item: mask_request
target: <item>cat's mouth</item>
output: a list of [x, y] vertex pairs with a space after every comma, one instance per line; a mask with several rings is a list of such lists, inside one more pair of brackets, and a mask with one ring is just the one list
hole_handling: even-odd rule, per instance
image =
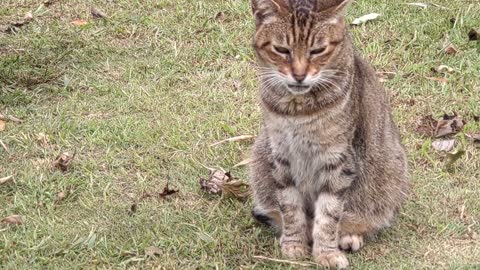
[[310, 85], [305, 85], [291, 84], [287, 84], [288, 88], [289, 92], [290, 92], [295, 95], [299, 95], [304, 94], [309, 92], [311, 87]]

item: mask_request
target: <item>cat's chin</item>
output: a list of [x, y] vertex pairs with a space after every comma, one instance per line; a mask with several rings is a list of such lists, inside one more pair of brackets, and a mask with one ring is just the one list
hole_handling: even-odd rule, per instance
[[289, 85], [288, 84], [287, 89], [292, 95], [303, 95], [309, 93], [312, 87], [311, 86], [295, 85]]

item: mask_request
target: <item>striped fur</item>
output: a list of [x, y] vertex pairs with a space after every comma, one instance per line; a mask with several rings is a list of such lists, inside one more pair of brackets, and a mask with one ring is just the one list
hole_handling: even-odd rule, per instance
[[364, 237], [390, 225], [407, 197], [409, 186], [406, 156], [391, 116], [390, 108], [381, 85], [377, 82], [374, 71], [354, 50], [343, 17], [348, 0], [252, 0], [253, 12], [258, 22], [253, 44], [257, 54], [261, 82], [260, 99], [263, 112], [263, 124], [253, 150], [253, 161], [250, 167], [250, 176], [255, 199], [254, 215], [278, 229], [282, 251], [286, 256], [295, 258], [311, 254], [318, 263], [326, 266], [344, 268], [348, 266], [348, 261], [342, 250], [357, 250], [362, 247]]

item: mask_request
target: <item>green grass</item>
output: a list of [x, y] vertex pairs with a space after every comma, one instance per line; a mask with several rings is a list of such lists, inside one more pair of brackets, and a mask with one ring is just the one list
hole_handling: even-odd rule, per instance
[[[251, 201], [243, 202], [206, 195], [199, 189], [198, 178], [208, 176], [207, 167], [219, 166], [228, 169], [248, 156], [251, 141], [235, 142], [209, 147], [214, 142], [238, 135], [258, 133], [260, 115], [255, 96], [258, 85], [253, 68], [255, 58], [250, 46], [253, 26], [248, 0], [78, 1], [60, 1], [44, 8], [37, 1], [3, 0], [0, 9], [0, 26], [22, 18], [27, 11], [33, 11], [34, 20], [15, 34], [0, 33], [0, 114], [14, 115], [24, 120], [20, 125], [8, 121], [6, 130], [0, 132], [0, 140], [9, 148], [9, 154], [0, 146], [0, 177], [14, 174], [14, 182], [0, 186], [0, 218], [14, 214], [24, 215], [25, 223], [19, 226], [0, 225], [0, 269], [78, 269], [82, 268], [177, 269], [290, 269], [289, 265], [257, 261], [253, 255], [281, 258], [277, 241], [270, 230], [257, 224], [250, 216]], [[384, 14], [379, 20], [352, 29], [355, 45], [378, 71], [397, 72], [397, 76], [385, 83], [409, 156], [413, 193], [393, 228], [382, 233], [359, 253], [349, 255], [350, 262], [357, 269], [472, 269], [480, 267], [480, 241], [465, 236], [469, 231], [480, 234], [480, 149], [464, 139], [466, 153], [451, 172], [444, 171], [444, 156], [431, 148], [431, 141], [415, 133], [415, 121], [423, 115], [456, 111], [468, 121], [466, 132], [480, 132], [480, 124], [473, 121], [473, 115], [480, 115], [480, 42], [468, 42], [467, 32], [473, 27], [480, 28], [480, 2], [435, 0], [449, 10], [432, 7], [421, 9], [386, 0], [363, 0], [352, 4], [347, 20], [372, 12]], [[51, 163], [61, 151], [76, 152], [73, 167], [65, 173], [51, 168]], [[446, 85], [424, 78], [445, 76], [431, 73], [430, 68], [443, 64], [455, 69]], [[180, 193], [166, 199], [141, 197], [145, 193], [160, 193], [167, 182]], [[108, 20], [92, 20], [89, 13], [92, 5], [108, 13]], [[443, 43], [447, 38], [460, 49], [456, 56], [442, 53]], [[144, 248], [156, 245], [163, 253], [155, 257], [145, 256]], [[48, 134], [50, 142], [46, 147], [36, 142], [39, 133]], [[245, 168], [234, 168], [231, 173], [248, 182]], [[75, 19], [86, 19], [90, 23], [80, 27], [70, 24]], [[56, 195], [62, 191], [69, 195], [59, 202]], [[139, 207], [132, 216], [128, 211], [135, 202]]]

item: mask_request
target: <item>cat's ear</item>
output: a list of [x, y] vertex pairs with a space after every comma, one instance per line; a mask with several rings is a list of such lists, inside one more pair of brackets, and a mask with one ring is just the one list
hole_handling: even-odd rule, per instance
[[353, 1], [353, 0], [317, 0], [316, 12], [319, 13], [323, 14], [327, 16], [336, 17], [340, 17], [344, 16], [347, 8]]
[[255, 17], [257, 26], [264, 23], [269, 19], [277, 17], [285, 16], [289, 13], [289, 9], [288, 0], [251, 0], [252, 8], [252, 12]]

